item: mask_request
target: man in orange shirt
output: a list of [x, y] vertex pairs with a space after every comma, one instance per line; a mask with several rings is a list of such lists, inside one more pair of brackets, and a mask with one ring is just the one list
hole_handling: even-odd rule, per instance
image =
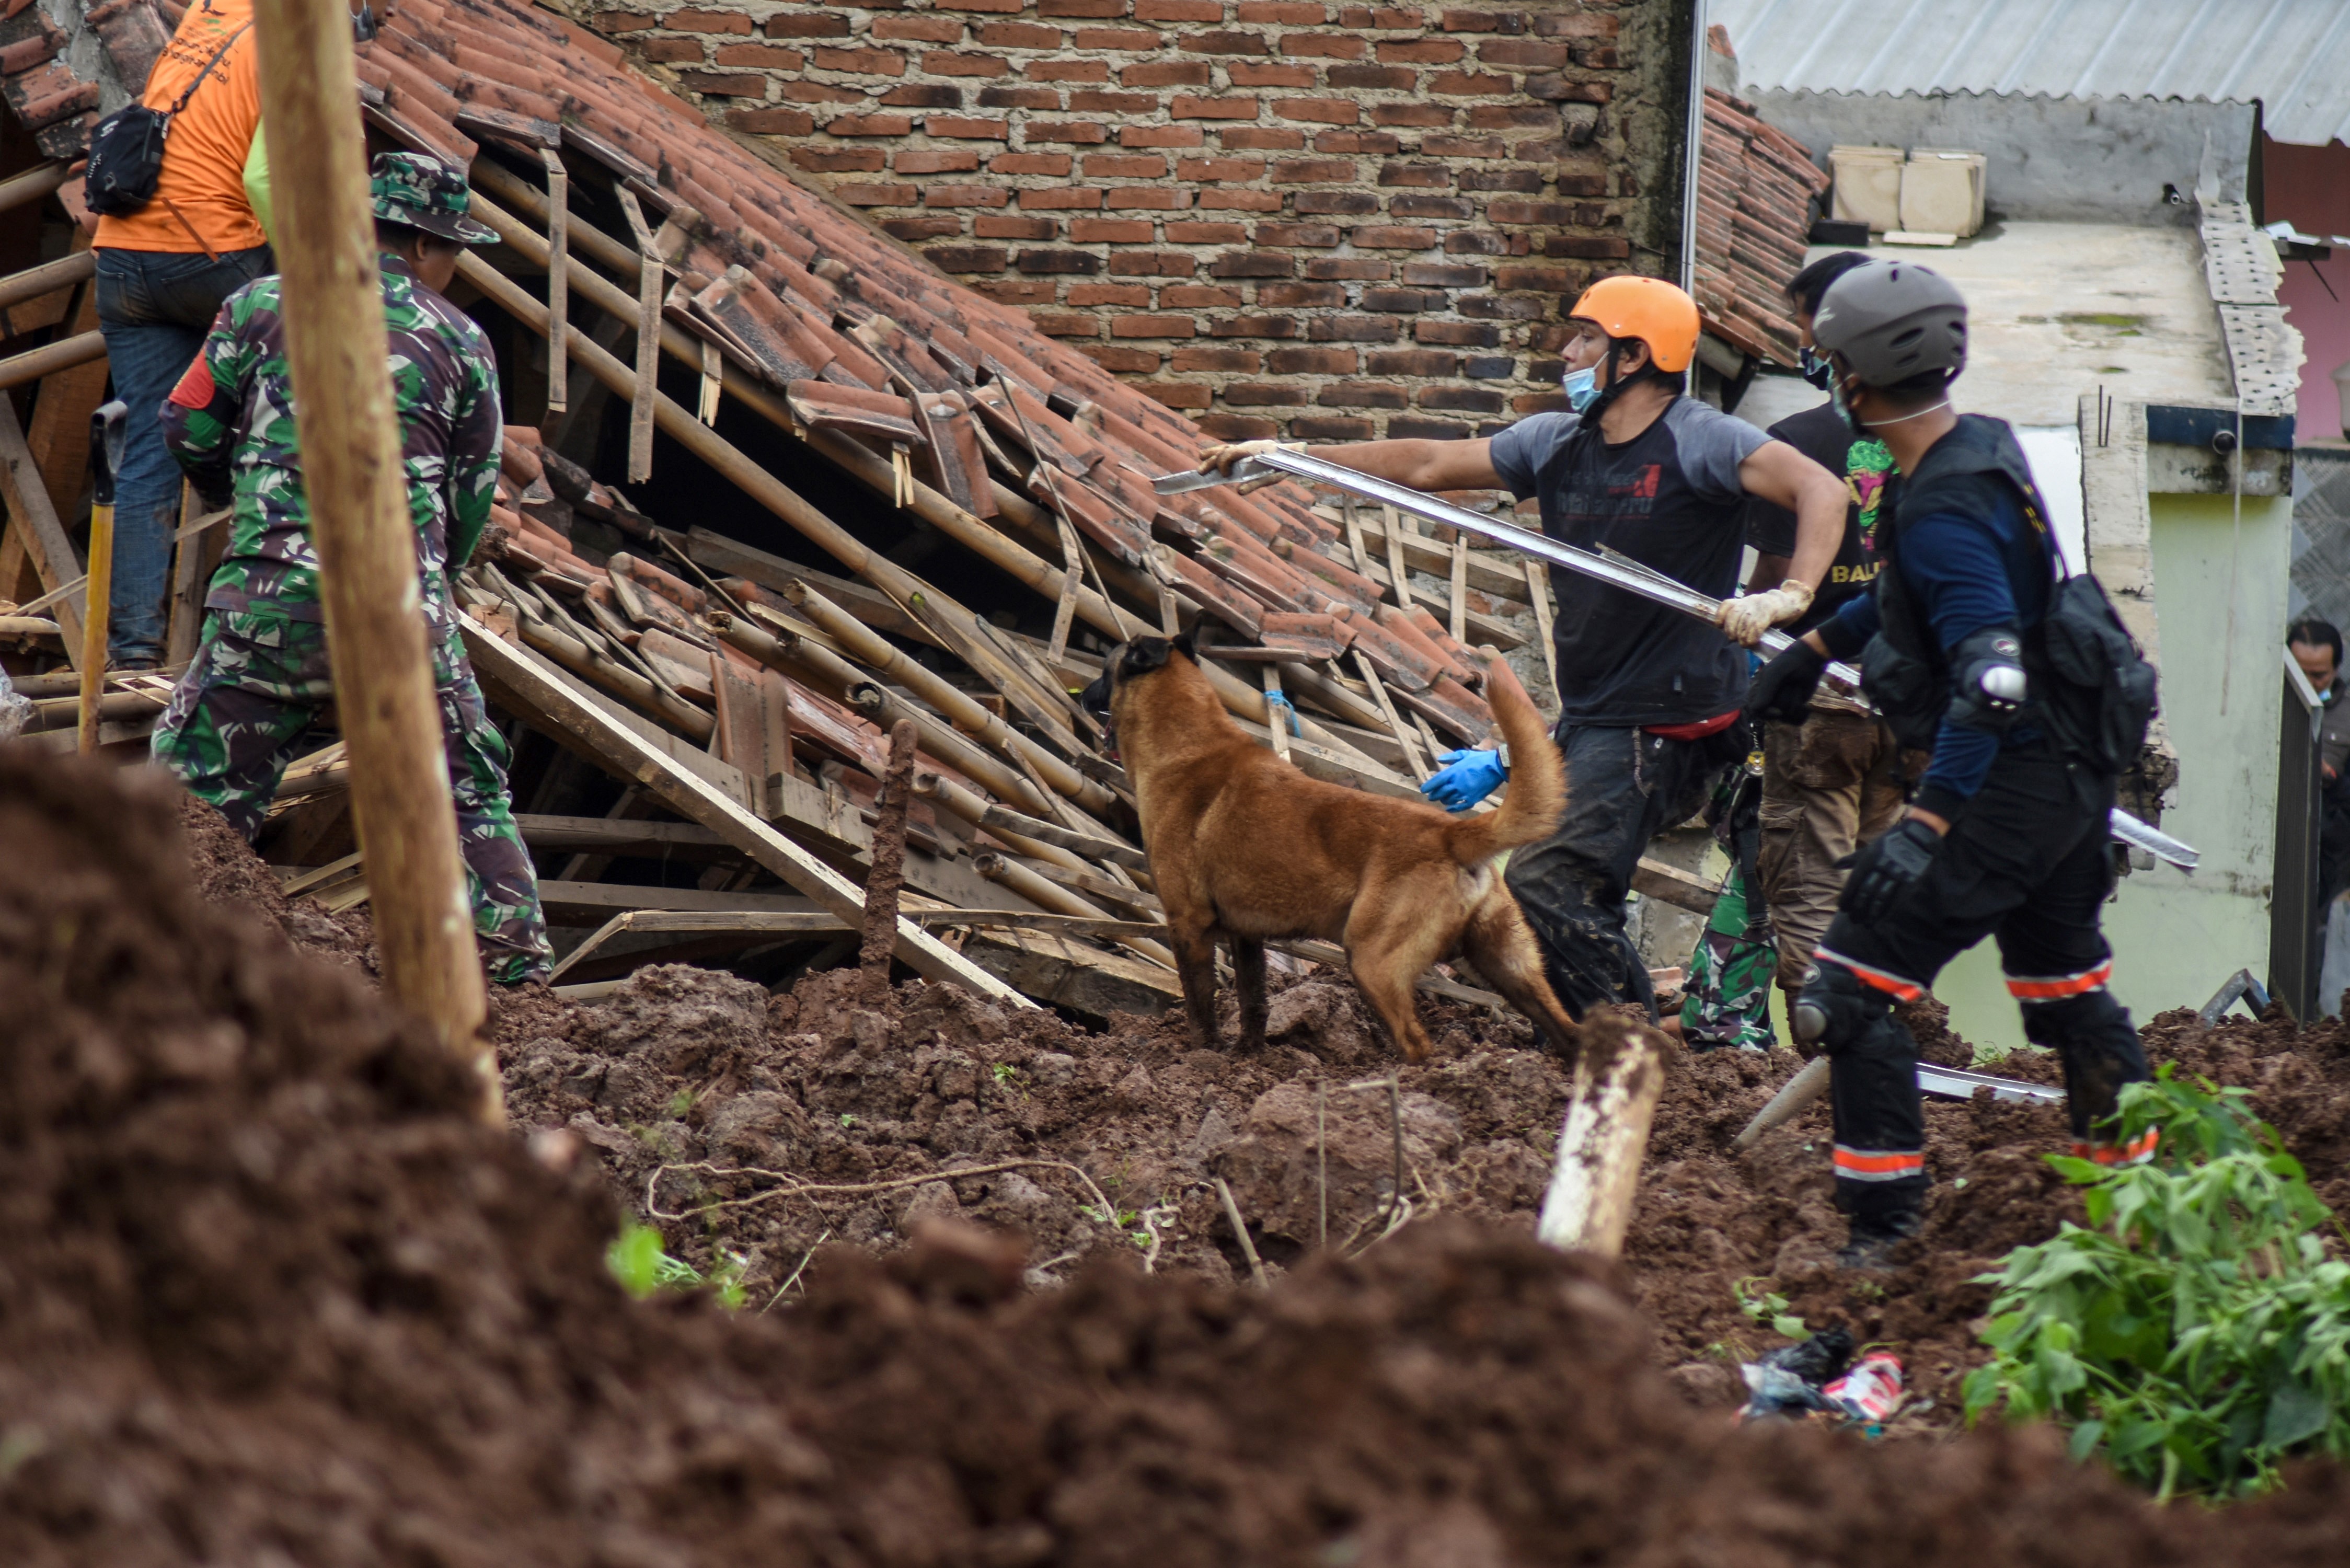
[[134, 214], [101, 217], [95, 237], [99, 316], [108, 347], [114, 393], [131, 409], [125, 454], [118, 476], [109, 655], [116, 668], [153, 668], [163, 656], [166, 625], [164, 607], [182, 475], [163, 440], [159, 416], [163, 403], [198, 350], [227, 295], [274, 269], [265, 236], [244, 192], [244, 171], [262, 120], [251, 0], [194, 0], [149, 78], [141, 101], [166, 111], [186, 93], [189, 99], [171, 123], [155, 197]]

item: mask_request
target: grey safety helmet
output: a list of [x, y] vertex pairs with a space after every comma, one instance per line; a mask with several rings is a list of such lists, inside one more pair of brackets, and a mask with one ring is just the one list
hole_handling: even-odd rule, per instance
[[1964, 367], [1968, 308], [1959, 290], [1943, 275], [1913, 261], [1877, 260], [1843, 274], [1827, 289], [1814, 317], [1813, 337], [1821, 350], [1838, 358], [1865, 386], [1889, 387], [1936, 370], [1951, 379]]

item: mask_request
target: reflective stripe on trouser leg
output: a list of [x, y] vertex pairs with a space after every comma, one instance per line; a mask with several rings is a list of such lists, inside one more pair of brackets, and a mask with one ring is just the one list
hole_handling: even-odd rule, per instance
[[2058, 977], [2010, 977], [2009, 988], [2018, 1000], [2026, 1038], [2058, 1053], [2067, 1088], [2069, 1118], [2076, 1154], [2106, 1165], [2137, 1163], [2151, 1158], [2157, 1143], [2151, 1129], [2126, 1148], [2114, 1141], [2111, 1127], [2100, 1127], [2117, 1113], [2121, 1087], [2149, 1077], [2140, 1043], [2127, 1012], [2106, 988], [2112, 966], [2110, 958], [2086, 970]]
[[1924, 1157], [1924, 1123], [1916, 1077], [1917, 1049], [1913, 1038], [1890, 1014], [1894, 1000], [1924, 992], [1918, 983], [1821, 949], [1815, 974], [1804, 990], [1803, 1002], [1825, 1015], [1821, 1043], [1830, 1060], [1836, 1202], [1854, 1220], [1856, 1230], [1900, 1234], [1913, 1227], [1928, 1184]]

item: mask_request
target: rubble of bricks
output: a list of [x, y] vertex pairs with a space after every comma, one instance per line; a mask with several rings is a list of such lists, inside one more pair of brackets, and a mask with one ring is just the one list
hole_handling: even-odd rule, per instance
[[1492, 11], [1274, 0], [933, 0], [709, 4], [677, 8], [625, 0], [580, 16], [692, 94], [725, 126], [776, 143], [802, 173], [972, 287], [1010, 304], [1215, 435], [1339, 440], [1482, 434], [1556, 401], [1565, 309], [1596, 275], [1676, 272], [1689, 24], [1673, 0], [1560, 0]]

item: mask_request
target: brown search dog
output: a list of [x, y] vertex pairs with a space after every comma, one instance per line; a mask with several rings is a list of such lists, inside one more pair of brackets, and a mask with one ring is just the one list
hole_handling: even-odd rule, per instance
[[1505, 850], [1546, 837], [1565, 811], [1564, 766], [1530, 698], [1498, 660], [1487, 693], [1514, 761], [1503, 805], [1482, 816], [1454, 816], [1433, 805], [1358, 792], [1313, 779], [1258, 744], [1228, 716], [1185, 638], [1140, 637], [1116, 647], [1082, 700], [1089, 711], [1109, 718], [1119, 755], [1133, 783], [1149, 861], [1169, 923], [1194, 1040], [1208, 1046], [1216, 1041], [1214, 944], [1220, 936], [1232, 943], [1243, 1047], [1262, 1045], [1267, 1020], [1264, 940], [1315, 937], [1344, 944], [1356, 983], [1409, 1062], [1424, 1060], [1430, 1045], [1415, 1011], [1415, 982], [1432, 964], [1462, 955], [1572, 1061], [1579, 1033], [1546, 981], [1536, 940], [1492, 861]]

